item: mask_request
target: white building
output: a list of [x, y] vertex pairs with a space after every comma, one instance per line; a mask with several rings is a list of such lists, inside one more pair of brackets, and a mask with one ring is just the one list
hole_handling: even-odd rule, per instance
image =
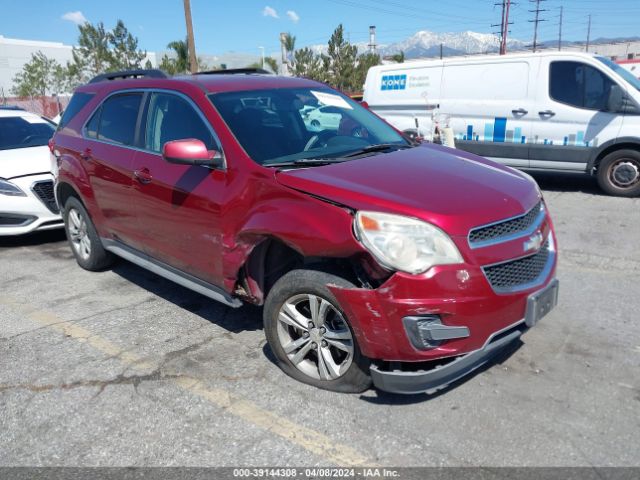
[[[5, 96], [11, 96], [11, 91], [13, 84], [13, 79], [17, 73], [21, 72], [24, 64], [31, 60], [31, 55], [40, 51], [47, 57], [55, 60], [62, 65], [66, 65], [67, 61], [72, 61], [72, 46], [57, 42], [38, 41], [6, 38], [0, 34], [0, 97]], [[147, 57], [153, 66], [157, 66], [156, 52], [148, 52]]]

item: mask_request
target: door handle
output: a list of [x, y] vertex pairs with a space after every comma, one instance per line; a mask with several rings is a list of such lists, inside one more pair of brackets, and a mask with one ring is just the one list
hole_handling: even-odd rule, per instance
[[143, 184], [147, 184], [151, 182], [152, 180], [152, 176], [150, 172], [147, 168], [142, 168], [142, 169], [134, 171], [134, 175], [137, 180], [141, 183]]
[[548, 110], [544, 110], [546, 111], [540, 111], [539, 114], [540, 116], [547, 117], [551, 117], [555, 116], [556, 113], [554, 111]]
[[87, 148], [79, 154], [81, 158], [86, 161], [90, 161], [92, 158], [92, 153], [91, 149]]
[[512, 110], [512, 114], [517, 116], [520, 115], [524, 116], [524, 115], [528, 114], [528, 111], [526, 109], [522, 108], [520, 108]]

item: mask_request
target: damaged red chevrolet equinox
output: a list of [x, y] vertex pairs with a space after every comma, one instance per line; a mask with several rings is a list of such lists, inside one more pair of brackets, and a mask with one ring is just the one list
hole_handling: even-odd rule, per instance
[[537, 185], [528, 175], [468, 153], [430, 144], [415, 145], [373, 113], [341, 93], [312, 80], [274, 76], [248, 70], [209, 73], [170, 78], [154, 70], [106, 74], [77, 89], [50, 145], [57, 169], [56, 198], [61, 207], [71, 248], [80, 266], [88, 270], [103, 270], [118, 256], [232, 308], [247, 303], [262, 305], [267, 341], [282, 370], [299, 381], [337, 392], [360, 392], [374, 385], [382, 390], [399, 393], [428, 392], [444, 387], [483, 365], [551, 310], [557, 302], [556, 241], [552, 223]]

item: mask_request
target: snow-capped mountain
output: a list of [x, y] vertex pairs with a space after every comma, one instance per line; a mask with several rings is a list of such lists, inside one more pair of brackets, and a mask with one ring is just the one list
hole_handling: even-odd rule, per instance
[[[493, 52], [499, 51], [499, 39], [496, 35], [469, 31], [453, 33], [439, 33], [424, 30], [417, 32], [406, 40], [389, 44], [379, 44], [378, 51], [384, 56], [404, 52], [406, 58], [413, 58], [434, 56], [440, 54], [440, 45], [443, 44], [443, 52], [444, 56]], [[523, 49], [526, 43], [516, 39], [508, 39], [508, 48], [512, 50]], [[314, 45], [310, 47], [317, 53], [327, 53], [327, 44], [322, 45]], [[368, 49], [367, 42], [354, 43], [358, 48], [358, 53], [365, 53]], [[380, 34], [377, 39], [384, 40]]]

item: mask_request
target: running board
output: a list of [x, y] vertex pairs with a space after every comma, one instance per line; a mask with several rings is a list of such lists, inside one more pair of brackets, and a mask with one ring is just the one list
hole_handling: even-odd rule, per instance
[[242, 307], [242, 301], [229, 295], [219, 287], [158, 261], [147, 255], [120, 242], [110, 239], [100, 238], [105, 249], [126, 260], [191, 290], [201, 294], [207, 297], [225, 304], [234, 308]]

